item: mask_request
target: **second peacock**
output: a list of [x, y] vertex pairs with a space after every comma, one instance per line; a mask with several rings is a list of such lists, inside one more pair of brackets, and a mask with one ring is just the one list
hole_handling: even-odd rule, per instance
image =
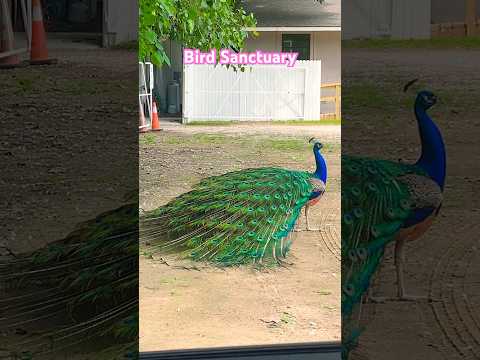
[[439, 212], [442, 203], [446, 172], [446, 151], [440, 131], [427, 112], [436, 102], [436, 96], [429, 91], [422, 91], [417, 94], [414, 106], [421, 142], [421, 154], [417, 162], [412, 164], [354, 156], [342, 156], [342, 325], [343, 359], [347, 359], [351, 350], [356, 346], [360, 332], [354, 314], [359, 315], [363, 296], [370, 290], [371, 281], [381, 262], [387, 245], [391, 243], [395, 243], [395, 263], [397, 275], [398, 292], [394, 300], [415, 301], [422, 297], [406, 293], [404, 277], [404, 243], [417, 239], [425, 233]]
[[224, 266], [246, 264], [258, 264], [269, 265], [282, 263], [288, 252], [292, 243], [292, 232], [303, 208], [305, 211], [307, 230], [311, 230], [308, 215], [309, 207], [317, 203], [325, 192], [327, 177], [327, 165], [321, 151], [322, 145], [319, 141], [311, 138], [317, 168], [314, 173], [270, 167], [246, 169], [204, 179], [190, 191], [177, 197], [167, 204], [145, 214], [141, 222], [140, 231], [141, 244], [147, 245], [149, 252], [172, 253], [198, 261], [205, 261]]

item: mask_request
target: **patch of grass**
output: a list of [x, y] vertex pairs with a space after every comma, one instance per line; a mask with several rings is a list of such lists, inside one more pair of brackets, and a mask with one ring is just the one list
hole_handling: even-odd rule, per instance
[[406, 48], [404, 49], [413, 48], [444, 49], [454, 48], [471, 49], [480, 49], [480, 37], [445, 37], [443, 38], [421, 39], [400, 40], [388, 39], [369, 39], [347, 40], [342, 40], [342, 47], [347, 48], [356, 48], [379, 49]]
[[306, 141], [298, 139], [265, 139], [260, 143], [260, 147], [281, 151], [301, 151], [305, 149], [310, 146]]
[[156, 139], [154, 135], [152, 134], [145, 134], [145, 135], [141, 137], [139, 141], [141, 145], [155, 145], [156, 143]]
[[280, 321], [286, 324], [287, 324], [296, 320], [295, 316], [287, 312], [283, 312]]
[[227, 135], [217, 134], [205, 134], [201, 133], [199, 134], [194, 134], [192, 138], [195, 143], [200, 144], [224, 144], [230, 141], [231, 141], [231, 137], [225, 136]]
[[366, 107], [370, 108], [374, 107], [378, 107], [383, 108], [388, 103], [388, 99], [384, 92], [376, 84], [364, 82], [362, 83], [357, 83], [345, 86], [342, 95], [344, 99], [344, 111], [349, 109], [352, 106], [365, 108]]
[[168, 137], [163, 138], [163, 142], [166, 144], [172, 145], [176, 145], [184, 143], [187, 141], [185, 138], [172, 136], [168, 136]]
[[232, 121], [228, 120], [220, 121], [192, 121], [186, 124], [188, 126], [231, 126], [244, 124], [253, 125], [257, 124], [264, 125], [297, 125], [301, 126], [324, 125], [341, 125], [341, 119], [325, 119], [323, 120], [287, 120], [265, 121]]
[[208, 120], [204, 121], [191, 121], [184, 125], [189, 126], [227, 126], [234, 125], [242, 123], [238, 121], [224, 120]]
[[327, 291], [319, 290], [320, 291], [316, 291], [314, 292], [320, 295], [323, 296], [331, 295], [332, 293], [331, 291]]
[[314, 126], [321, 125], [341, 125], [341, 119], [324, 119], [322, 120], [289, 120], [285, 121], [281, 120], [267, 123], [270, 125], [290, 125], [309, 126], [316, 125]]

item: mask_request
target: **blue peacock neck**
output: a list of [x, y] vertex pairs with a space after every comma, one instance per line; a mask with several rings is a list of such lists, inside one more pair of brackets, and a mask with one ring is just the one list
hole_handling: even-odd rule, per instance
[[427, 113], [425, 107], [417, 100], [415, 104], [415, 112], [419, 128], [422, 152], [420, 157], [416, 164], [429, 174], [429, 175], [440, 187], [443, 191], [446, 173], [446, 155], [445, 148], [441, 133], [433, 121]]
[[319, 147], [315, 146], [313, 150], [314, 154], [316, 163], [316, 170], [314, 174], [315, 177], [319, 179], [325, 184], [326, 184], [327, 178], [327, 166], [325, 160], [321, 154], [320, 151]]

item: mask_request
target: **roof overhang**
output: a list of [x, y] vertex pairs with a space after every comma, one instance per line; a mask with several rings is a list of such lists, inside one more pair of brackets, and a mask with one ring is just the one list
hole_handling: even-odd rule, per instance
[[317, 27], [252, 27], [246, 28], [247, 31], [268, 32], [290, 32], [288, 31], [295, 32], [323, 32], [327, 31], [336, 32], [341, 31], [341, 26], [327, 26], [321, 27], [315, 26]]

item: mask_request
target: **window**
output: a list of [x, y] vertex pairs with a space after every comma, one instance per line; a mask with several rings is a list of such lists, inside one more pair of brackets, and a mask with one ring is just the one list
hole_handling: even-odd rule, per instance
[[282, 52], [296, 52], [300, 53], [297, 60], [310, 60], [310, 34], [282, 34]]

